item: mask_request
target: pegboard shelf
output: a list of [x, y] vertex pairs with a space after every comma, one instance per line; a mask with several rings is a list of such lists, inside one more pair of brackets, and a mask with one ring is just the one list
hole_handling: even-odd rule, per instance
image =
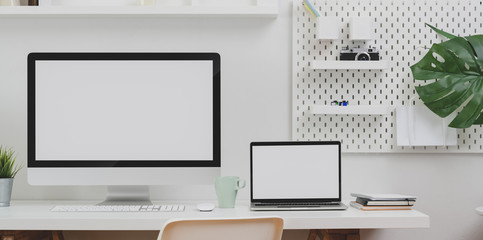
[[[425, 55], [433, 43], [439, 43], [444, 39], [424, 24], [429, 23], [454, 35], [464, 36], [481, 34], [483, 27], [483, 4], [481, 0], [429, 0], [425, 1], [415, 0], [310, 0], [314, 7], [322, 16], [334, 16], [340, 18], [339, 37], [338, 41], [325, 41], [317, 40], [317, 23], [304, 6], [302, 0], [293, 0], [293, 74], [292, 140], [309, 141], [325, 139], [342, 140], [344, 152], [368, 152], [413, 153], [417, 152], [432, 153], [483, 153], [483, 125], [475, 125], [469, 128], [457, 130], [457, 146], [397, 146], [397, 113], [382, 115], [359, 115], [347, 109], [339, 109], [335, 112], [322, 112], [317, 115], [311, 114], [314, 105], [330, 104], [331, 99], [342, 99], [350, 102], [350, 106], [383, 104], [394, 106], [405, 106], [414, 105], [413, 99], [417, 99], [416, 86], [428, 84], [413, 78], [410, 67]], [[361, 64], [369, 64], [371, 69], [375, 69], [374, 62], [333, 62], [338, 58], [342, 46], [361, 48], [370, 46], [379, 50], [388, 65], [376, 67], [387, 70], [346, 70], [350, 69], [366, 69]], [[371, 18], [373, 22], [373, 39], [369, 42], [358, 42], [350, 40], [350, 19], [362, 16]], [[352, 115], [347, 115], [346, 110]]]
[[387, 61], [383, 60], [377, 61], [326, 61], [314, 60], [312, 63], [311, 67], [314, 69], [319, 69], [323, 70], [325, 69], [330, 70], [330, 69], [334, 70], [339, 69], [351, 69], [372, 70], [370, 69], [378, 70], [387, 69], [389, 65]]
[[255, 5], [253, 6], [7, 6], [0, 8], [0, 17], [13, 17], [64, 16], [146, 16], [169, 17], [199, 17], [203, 16], [220, 17], [276, 17], [278, 14], [278, 5]]
[[325, 114], [328, 115], [385, 115], [389, 114], [393, 111], [394, 107], [393, 106], [377, 105], [367, 105], [345, 106], [340, 106], [318, 105], [312, 105], [310, 112], [315, 115]]

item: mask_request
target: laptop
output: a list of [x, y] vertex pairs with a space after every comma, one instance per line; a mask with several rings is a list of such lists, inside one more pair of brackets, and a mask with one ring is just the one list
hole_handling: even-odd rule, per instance
[[251, 210], [277, 211], [286, 210], [344, 210], [348, 207], [341, 203], [341, 143], [337, 141], [317, 141], [313, 142], [251, 142], [250, 147], [251, 162], [250, 169], [251, 187], [250, 191], [251, 199]]

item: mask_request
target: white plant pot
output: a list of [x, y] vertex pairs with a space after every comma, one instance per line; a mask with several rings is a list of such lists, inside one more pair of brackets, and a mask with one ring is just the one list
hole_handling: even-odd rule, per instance
[[10, 206], [11, 196], [13, 184], [13, 178], [0, 178], [0, 207], [6, 207]]

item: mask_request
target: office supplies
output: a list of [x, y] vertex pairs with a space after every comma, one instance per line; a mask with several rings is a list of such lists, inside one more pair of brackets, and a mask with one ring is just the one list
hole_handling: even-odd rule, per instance
[[356, 197], [365, 198], [371, 200], [381, 200], [385, 201], [390, 200], [409, 200], [414, 201], [416, 200], [416, 196], [397, 194], [387, 194], [385, 193], [381, 194], [377, 193], [376, 194], [372, 193], [351, 193], [351, 196]]
[[254, 142], [250, 143], [251, 197], [251, 210], [343, 210], [347, 208], [341, 201], [341, 178], [340, 141], [314, 141], [312, 142]]
[[173, 205], [62, 205], [56, 206], [51, 209], [52, 212], [181, 212], [185, 210], [185, 205], [178, 205]]
[[339, 102], [340, 101], [335, 100], [331, 102], [331, 106], [348, 106], [349, 102], [350, 101], [343, 100]]
[[31, 53], [28, 58], [28, 179], [30, 184], [39, 185], [108, 185], [108, 201], [131, 201], [131, 205], [149, 204], [149, 185], [212, 184], [214, 177], [219, 176], [221, 161], [221, 118], [220, 55], [216, 53]]
[[197, 204], [197, 209], [202, 212], [207, 212], [211, 211], [215, 208], [215, 204], [211, 203], [199, 203], [201, 204]]
[[303, 4], [308, 11], [315, 17], [317, 18], [320, 17], [320, 13], [316, 10], [308, 0], [304, 0]]
[[360, 197], [356, 197], [356, 202], [366, 206], [382, 206], [386, 205], [393, 206], [412, 206], [415, 204], [415, 200], [373, 200], [365, 198]]
[[360, 210], [367, 211], [378, 211], [387, 210], [385, 211], [392, 210], [412, 210], [412, 206], [389, 206], [391, 205], [383, 206], [371, 206], [363, 205], [357, 202], [351, 200], [350, 205], [353, 207]]
[[357, 193], [353, 193], [350, 195], [356, 197], [356, 201], [352, 201], [350, 204], [351, 206], [360, 210], [368, 211], [385, 210], [411, 210], [414, 205], [416, 200], [415, 196], [396, 194], [373, 194]]

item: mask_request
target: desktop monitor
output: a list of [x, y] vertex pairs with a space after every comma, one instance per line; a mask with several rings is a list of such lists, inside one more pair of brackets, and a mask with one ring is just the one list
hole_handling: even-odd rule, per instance
[[[213, 183], [215, 176], [219, 175], [221, 147], [220, 120], [220, 56], [216, 53], [29, 53], [28, 58], [28, 182], [33, 185], [102, 185], [113, 186], [108, 189], [108, 200], [116, 200], [113, 196], [128, 200], [150, 198], [146, 186], [154, 185], [204, 184]], [[125, 194], [111, 191], [123, 191], [127, 189], [134, 190]], [[118, 188], [114, 186], [137, 186]]]

